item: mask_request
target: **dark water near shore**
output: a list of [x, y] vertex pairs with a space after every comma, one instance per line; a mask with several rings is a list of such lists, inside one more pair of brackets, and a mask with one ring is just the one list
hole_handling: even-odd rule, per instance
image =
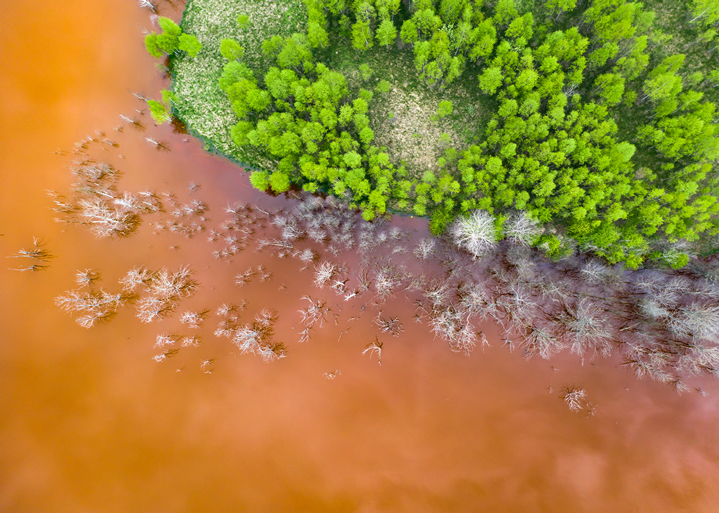
[[[717, 428], [719, 387], [712, 379], [695, 383], [706, 392], [678, 395], [665, 385], [634, 379], [615, 359], [586, 361], [564, 354], [549, 362], [506, 351], [495, 326], [482, 326], [493, 347], [467, 357], [452, 352], [424, 326], [411, 321], [416, 308], [400, 294], [382, 306], [385, 314], [398, 316], [406, 328], [399, 338], [385, 336], [381, 367], [361, 351], [379, 333], [372, 321], [378, 310], [365, 299], [349, 301], [312, 285], [312, 274], [295, 259], [280, 259], [246, 249], [230, 263], [215, 260], [205, 232], [190, 240], [178, 234], [153, 233], [150, 218], [127, 240], [96, 239], [84, 228], [54, 222], [46, 189], [67, 192], [74, 178], [66, 168], [75, 156], [53, 154], [100, 129], [120, 147], [91, 143], [89, 152], [123, 170], [122, 189], [175, 192], [181, 202], [199, 198], [210, 205], [208, 230], [223, 222], [225, 205], [240, 200], [272, 209], [288, 206], [286, 199], [263, 196], [249, 188], [248, 177], [224, 161], [205, 154], [198, 142], [147, 122], [148, 131], [114, 131], [122, 114], [133, 116], [142, 105], [128, 91], [155, 94], [164, 86], [143, 46], [141, 27], [150, 27], [147, 14], [133, 2], [74, 0], [63, 2], [8, 0], [0, 18], [1, 201], [0, 206], [0, 250], [4, 257], [42, 237], [56, 257], [46, 272], [22, 273], [5, 270], [18, 262], [8, 258], [0, 271], [0, 512], [253, 511], [448, 511], [712, 512], [719, 510], [719, 438]], [[252, 355], [237, 355], [229, 341], [211, 336], [218, 319], [212, 313], [201, 329], [204, 343], [162, 363], [153, 362], [155, 336], [166, 331], [190, 332], [174, 318], [142, 325], [129, 307], [108, 324], [84, 330], [53, 304], [53, 298], [74, 287], [77, 269], [100, 268], [106, 289], [117, 290], [117, 279], [134, 266], [177, 268], [185, 263], [195, 269], [202, 289], [178, 310], [215, 308], [224, 301], [248, 300], [248, 316], [264, 307], [278, 310], [277, 338], [286, 343], [289, 357], [269, 364]], [[333, 309], [326, 326], [304, 344], [297, 344], [301, 296], [326, 297]], [[571, 413], [557, 395], [564, 383], [583, 387], [598, 411], [594, 417]], [[262, 263], [273, 275], [269, 282], [235, 286], [234, 275]], [[421, 220], [394, 220], [420, 238], [427, 230]], [[149, 136], [168, 142], [171, 152], [156, 151], [144, 138]], [[214, 358], [212, 374], [203, 373], [200, 362]], [[202, 184], [197, 193], [187, 191], [191, 180]], [[339, 369], [342, 373], [330, 381], [323, 374]]]

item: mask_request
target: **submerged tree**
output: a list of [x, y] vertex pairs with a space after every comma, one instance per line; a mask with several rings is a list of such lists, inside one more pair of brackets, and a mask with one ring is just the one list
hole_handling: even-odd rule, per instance
[[228, 320], [221, 322], [214, 335], [228, 338], [239, 349], [242, 354], [248, 353], [260, 356], [264, 361], [269, 362], [286, 357], [287, 352], [283, 343], [274, 340], [274, 324], [277, 319], [276, 313], [269, 310], [262, 310], [251, 323], [237, 325]]
[[455, 221], [449, 230], [455, 244], [469, 252], [475, 258], [482, 256], [495, 246], [497, 241], [496, 224], [495, 219], [488, 212], [481, 210], [475, 210], [470, 214]]
[[86, 291], [78, 290], [69, 291], [62, 295], [55, 298], [55, 304], [63, 310], [67, 312], [77, 312], [82, 313], [75, 320], [81, 327], [90, 328], [98, 324], [109, 322], [116, 315], [119, 308], [135, 299], [133, 295], [125, 292], [113, 294], [102, 289]]
[[382, 352], [383, 344], [381, 341], [380, 343], [376, 336], [374, 341], [368, 344], [362, 353], [364, 355], [368, 353], [371, 359], [372, 355], [377, 355], [378, 363], [381, 367], [382, 359]]
[[45, 247], [46, 244], [43, 240], [33, 237], [33, 245], [28, 249], [23, 248], [18, 250], [17, 254], [8, 256], [7, 258], [25, 258], [30, 259], [34, 262], [21, 268], [13, 268], [12, 270], [23, 272], [28, 271], [39, 271], [49, 268], [48, 262], [56, 257]]
[[564, 385], [561, 392], [560, 399], [562, 399], [571, 411], [576, 413], [584, 409], [585, 405], [587, 404], [586, 397], [587, 395], [585, 390], [574, 386]]

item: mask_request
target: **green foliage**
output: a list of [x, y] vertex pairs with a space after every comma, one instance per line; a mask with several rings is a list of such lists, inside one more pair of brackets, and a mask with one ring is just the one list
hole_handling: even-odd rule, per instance
[[289, 177], [286, 173], [282, 172], [274, 172], [269, 178], [269, 185], [274, 193], [282, 193], [287, 191], [290, 187], [290, 181]]
[[158, 22], [163, 32], [159, 34], [154, 33], [150, 34], [145, 37], [145, 45], [147, 50], [153, 57], [157, 58], [161, 57], [163, 53], [171, 55], [178, 51], [183, 51], [193, 58], [197, 56], [202, 49], [202, 45], [196, 37], [192, 35], [183, 33], [181, 28], [171, 19], [164, 17], [159, 17]]
[[379, 93], [385, 93], [389, 92], [391, 88], [391, 83], [386, 80], [382, 80], [375, 86], [375, 91]]
[[397, 29], [394, 24], [388, 19], [384, 19], [381, 24], [377, 31], [376, 37], [380, 46], [388, 46], [394, 43], [396, 39], [397, 35]]
[[197, 56], [202, 49], [202, 45], [196, 37], [192, 35], [188, 34], [182, 34], [179, 36], [179, 40], [178, 49], [181, 51], [185, 51], [189, 56], [193, 58]]
[[162, 124], [171, 120], [171, 115], [168, 107], [162, 103], [154, 100], [148, 100], [147, 102], [150, 109], [150, 114], [157, 124]]
[[[397, 208], [430, 218], [432, 232], [441, 233], [457, 218], [477, 209], [489, 212], [500, 223], [518, 211], [545, 225], [544, 233], [531, 241], [556, 259], [569, 254], [577, 247], [634, 268], [651, 258], [675, 267], [686, 264], [686, 255], [666, 251], [669, 242], [693, 243], [704, 236], [719, 233], [719, 128], [715, 103], [719, 73], [671, 51], [667, 36], [654, 31], [654, 15], [642, 3], [623, 0], [548, 0], [528, 4], [512, 1], [418, 0], [401, 7], [398, 0], [307, 1], [307, 33], [267, 37], [262, 44], [264, 62], [239, 54], [232, 43], [221, 42], [220, 51], [227, 61], [218, 80], [237, 118], [227, 129], [234, 143], [273, 163], [252, 174], [252, 184], [266, 191], [285, 192], [292, 183], [312, 192], [325, 191], [346, 199], [369, 220]], [[371, 119], [379, 112], [375, 105], [394, 97], [371, 94], [417, 89], [442, 91], [457, 80], [467, 92], [467, 105], [442, 99], [432, 116], [436, 151], [434, 170], [398, 167], [374, 138], [389, 109], [382, 110], [382, 120]], [[697, 46], [716, 38], [715, 0], [694, 0], [684, 8], [693, 15], [684, 30], [694, 32]], [[400, 79], [377, 72], [378, 83], [363, 55], [398, 55], [394, 43], [398, 35], [415, 66]], [[152, 55], [179, 52], [182, 35], [172, 24], [162, 21], [163, 34], [149, 35], [145, 44]], [[494, 109], [485, 131], [466, 147], [460, 142], [471, 129], [462, 116], [489, 105]]]
[[146, 49], [151, 56], [155, 58], [159, 58], [162, 56], [163, 50], [160, 46], [157, 34], [150, 34], [145, 37], [145, 45]]
[[238, 27], [243, 30], [249, 28], [250, 26], [249, 16], [245, 14], [241, 14], [237, 16], [236, 22]]
[[324, 48], [328, 46], [329, 42], [329, 36], [325, 29], [317, 22], [313, 21], [308, 24], [308, 29], [307, 36], [310, 43], [313, 48]]
[[267, 191], [270, 186], [270, 174], [266, 171], [253, 171], [250, 176], [250, 181], [253, 186], [258, 189], [263, 191]]
[[364, 50], [372, 47], [374, 43], [373, 36], [370, 24], [368, 21], [359, 21], [352, 26], [352, 43], [355, 49]]
[[437, 111], [437, 115], [440, 119], [452, 114], [453, 112], [453, 102], [446, 100], [444, 100], [439, 102]]
[[372, 76], [373, 72], [369, 65], [365, 63], [364, 63], [360, 65], [359, 69], [362, 80], [366, 81]]
[[231, 61], [241, 59], [244, 54], [244, 50], [240, 44], [236, 41], [231, 39], [222, 39], [220, 45], [220, 52], [222, 56], [226, 59]]
[[162, 102], [167, 105], [173, 104], [177, 103], [178, 99], [177, 97], [172, 91], [168, 90], [162, 90], [161, 92]]

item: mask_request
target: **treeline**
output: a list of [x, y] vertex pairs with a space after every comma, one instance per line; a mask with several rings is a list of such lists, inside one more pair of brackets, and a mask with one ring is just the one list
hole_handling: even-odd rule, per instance
[[[655, 41], [666, 43], [668, 36], [658, 37], [652, 30], [654, 15], [639, 3], [620, 0], [549, 0], [522, 14], [512, 0], [485, 3], [481, 0], [355, 0], [306, 0], [309, 16], [307, 33], [268, 39], [262, 49], [277, 64], [262, 78], [241, 62], [241, 53], [222, 52], [229, 61], [220, 81], [240, 121], [232, 130], [234, 143], [261, 147], [278, 162], [276, 170], [253, 173], [254, 186], [281, 192], [294, 183], [311, 192], [320, 190], [338, 195], [365, 211], [366, 220], [385, 212], [388, 206], [432, 215], [431, 230], [441, 234], [454, 218], [482, 208], [495, 216], [500, 237], [504, 220], [518, 210], [551, 227], [533, 242], [555, 257], [569, 254], [577, 246], [634, 269], [650, 258], [678, 268], [687, 262], [690, 243], [719, 233], [717, 112], [715, 104], [705, 99], [703, 90], [716, 87], [717, 73], [683, 73], [683, 54], [656, 59]], [[334, 37], [347, 37], [356, 49], [394, 45], [412, 47], [417, 72], [428, 87], [443, 88], [465, 73], [477, 77], [477, 88], [500, 105], [482, 140], [463, 148], [447, 148], [439, 163], [440, 173], [420, 172], [421, 180], [412, 182], [406, 169], [394, 166], [383, 149], [374, 145], [367, 112], [374, 92], [363, 90], [351, 98], [343, 76], [315, 59]], [[707, 41], [717, 25], [715, 1], [695, 0], [696, 28]], [[624, 111], [633, 113], [633, 128], [620, 133], [618, 121]]]

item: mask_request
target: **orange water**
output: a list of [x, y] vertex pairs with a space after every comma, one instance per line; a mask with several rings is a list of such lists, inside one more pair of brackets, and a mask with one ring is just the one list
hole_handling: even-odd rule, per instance
[[[147, 14], [132, 1], [70, 0], [63, 2], [5, 0], [0, 18], [0, 151], [1, 159], [0, 250], [7, 256], [41, 236], [57, 256], [49, 270], [37, 273], [12, 272], [16, 259], [3, 259], [0, 325], [0, 512], [285, 511], [530, 512], [719, 511], [718, 387], [711, 379], [694, 382], [707, 393], [679, 396], [664, 385], [634, 380], [615, 360], [582, 361], [567, 354], [550, 361], [526, 360], [502, 348], [496, 327], [483, 326], [494, 347], [467, 357], [453, 353], [424, 326], [412, 322], [414, 307], [401, 296], [383, 305], [384, 314], [400, 316], [406, 331], [398, 338], [379, 336], [385, 343], [381, 366], [360, 352], [378, 333], [371, 320], [378, 310], [364, 300], [344, 303], [331, 292], [314, 288], [309, 270], [301, 271], [298, 261], [244, 251], [230, 264], [214, 260], [205, 234], [191, 240], [166, 233], [155, 235], [147, 222], [128, 240], [96, 240], [84, 228], [55, 223], [45, 189], [67, 191], [73, 179], [66, 167], [73, 157], [52, 154], [101, 129], [121, 146], [106, 152], [97, 144], [91, 150], [124, 171], [123, 189], [175, 191], [180, 199], [199, 198], [211, 205], [209, 228], [221, 223], [225, 204], [239, 199], [278, 209], [287, 203], [251, 192], [246, 176], [221, 160], [207, 156], [196, 141], [151, 126], [146, 133], [112, 131], [121, 114], [131, 115], [140, 105], [128, 90], [152, 94], [164, 85], [143, 49], [141, 27], [150, 27]], [[182, 328], [176, 318], [143, 326], [128, 308], [109, 324], [85, 330], [54, 306], [53, 298], [74, 286], [74, 271], [90, 267], [103, 270], [103, 286], [115, 291], [117, 278], [138, 263], [154, 268], [192, 265], [203, 288], [179, 310], [209, 308], [242, 297], [249, 302], [248, 313], [269, 306], [279, 311], [278, 338], [288, 344], [288, 358], [267, 365], [256, 357], [235, 355], [229, 341], [212, 337], [216, 317], [207, 319], [202, 347], [183, 349], [175, 359], [159, 364], [153, 361], [155, 335]], [[328, 325], [305, 344], [298, 344], [300, 296], [327, 297], [334, 309]], [[564, 383], [584, 387], [598, 412], [594, 417], [571, 413], [557, 396]], [[233, 275], [262, 262], [274, 274], [270, 282], [235, 287]], [[148, 134], [170, 142], [173, 152], [156, 152], [144, 139]], [[215, 357], [212, 374], [203, 374], [200, 361]], [[194, 195], [186, 190], [190, 180], [203, 184]], [[322, 375], [338, 368], [342, 374], [330, 382]], [[423, 224], [409, 219], [403, 223], [424, 233]]]

